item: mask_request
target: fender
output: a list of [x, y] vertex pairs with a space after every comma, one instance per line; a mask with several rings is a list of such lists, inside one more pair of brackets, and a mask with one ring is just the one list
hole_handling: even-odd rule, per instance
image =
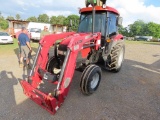
[[119, 34], [113, 36], [110, 38], [114, 41], [124, 40], [123, 39], [123, 35]]
[[110, 38], [111, 40], [107, 48], [107, 51], [103, 51], [103, 54], [102, 55], [104, 60], [106, 61], [107, 59], [107, 57], [110, 53], [112, 49], [117, 43], [122, 42], [124, 45], [124, 42], [123, 35], [119, 34], [115, 34], [117, 35], [114, 35]]

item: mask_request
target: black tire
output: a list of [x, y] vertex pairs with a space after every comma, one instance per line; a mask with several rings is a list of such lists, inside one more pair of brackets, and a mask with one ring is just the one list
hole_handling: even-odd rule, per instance
[[46, 70], [51, 73], [54, 74], [54, 71], [53, 71], [55, 67], [58, 68], [59, 68], [59, 63], [58, 63], [56, 58], [54, 56], [52, 57], [48, 60], [48, 62], [46, 66]]
[[96, 91], [100, 83], [102, 74], [101, 69], [99, 66], [95, 65], [90, 65], [86, 67], [82, 74], [81, 79], [80, 86], [82, 93], [86, 95], [90, 95]]
[[125, 46], [121, 44], [116, 44], [118, 45], [115, 45], [111, 51], [111, 53], [109, 57], [110, 59], [110, 61], [108, 65], [110, 71], [115, 72], [119, 72], [122, 66], [123, 61], [124, 61], [125, 47]]
[[90, 64], [92, 65], [88, 65], [83, 71], [81, 77], [80, 86], [82, 93], [84, 93], [83, 84], [84, 84], [84, 80], [81, 79], [84, 79], [84, 76], [89, 67], [92, 67], [94, 65]]

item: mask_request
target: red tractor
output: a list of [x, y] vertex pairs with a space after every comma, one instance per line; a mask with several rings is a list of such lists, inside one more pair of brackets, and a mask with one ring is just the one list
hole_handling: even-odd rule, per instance
[[[25, 94], [34, 101], [41, 106], [54, 115], [58, 109], [64, 101], [68, 93], [74, 72], [78, 70], [82, 71], [80, 86], [82, 93], [89, 95], [96, 91], [100, 83], [102, 74], [101, 69], [96, 63], [100, 62], [104, 65], [102, 67], [107, 70], [115, 72], [118, 72], [121, 68], [124, 57], [125, 46], [124, 43], [123, 36], [118, 33], [118, 26], [121, 25], [122, 20], [117, 10], [111, 7], [105, 6], [105, 1], [100, 1], [102, 6], [97, 6], [97, 0], [87, 0], [86, 3], [86, 8], [80, 9], [80, 19], [78, 31], [77, 33], [73, 32], [69, 32], [65, 33], [48, 35], [41, 39], [31, 72], [28, 80], [22, 80], [21, 83]], [[51, 53], [49, 52], [51, 47], [53, 48]], [[91, 3], [92, 7], [88, 7]]]

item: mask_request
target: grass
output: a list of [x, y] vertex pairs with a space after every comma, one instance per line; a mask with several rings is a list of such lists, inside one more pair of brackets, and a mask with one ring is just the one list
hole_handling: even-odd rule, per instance
[[[5, 54], [10, 55], [12, 54], [12, 55], [16, 53], [17, 55], [18, 51], [18, 40], [16, 39], [14, 39], [14, 44], [8, 44], [0, 45], [0, 55], [7, 55]], [[153, 42], [141, 41], [137, 41], [125, 40], [125, 43], [128, 44], [149, 44], [156, 45], [160, 45], [160, 42]], [[33, 50], [33, 51], [37, 51], [36, 50], [38, 47], [38, 43], [34, 43], [36, 42], [32, 43], [31, 42], [31, 46]]]
[[[0, 45], [0, 55], [5, 55], [8, 54], [6, 55], [14, 54], [18, 52], [18, 40], [16, 39], [14, 39], [14, 44], [4, 44]], [[33, 49], [37, 49], [38, 47], [38, 43], [31, 43], [32, 50]]]

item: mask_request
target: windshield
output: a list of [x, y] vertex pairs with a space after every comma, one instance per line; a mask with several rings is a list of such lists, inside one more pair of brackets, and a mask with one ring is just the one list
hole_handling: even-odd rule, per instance
[[9, 36], [9, 34], [4, 32], [0, 32], [0, 36]]
[[[82, 14], [80, 20], [79, 29], [78, 27], [78, 32], [81, 33], [92, 32], [92, 13], [87, 13], [89, 14]], [[103, 37], [105, 34], [105, 25], [106, 21], [105, 23], [106, 19], [106, 13], [96, 13], [95, 16], [95, 25], [94, 32], [101, 32], [102, 34]]]
[[32, 28], [31, 27], [30, 32], [39, 32], [40, 34], [41, 30], [41, 29], [36, 28]]

